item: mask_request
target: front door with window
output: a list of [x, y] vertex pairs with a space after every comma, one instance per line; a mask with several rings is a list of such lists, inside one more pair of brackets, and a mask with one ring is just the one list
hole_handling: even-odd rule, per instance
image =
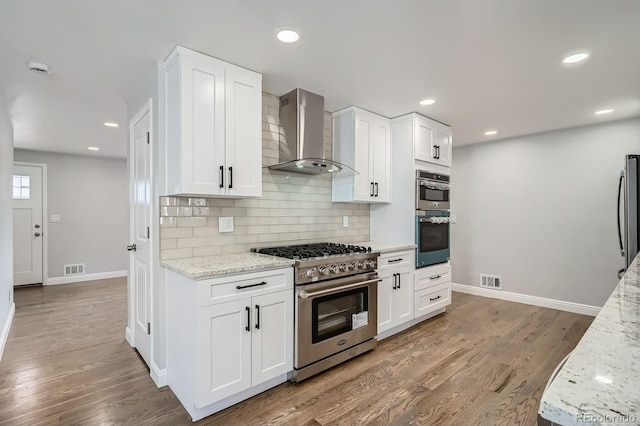
[[14, 285], [43, 284], [43, 170], [42, 166], [15, 165], [12, 182], [13, 188], [13, 234], [14, 268]]

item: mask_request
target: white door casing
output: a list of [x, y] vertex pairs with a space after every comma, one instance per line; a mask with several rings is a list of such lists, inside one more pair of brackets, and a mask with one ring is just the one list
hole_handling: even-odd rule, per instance
[[152, 174], [151, 151], [151, 100], [148, 102], [130, 123], [129, 171], [130, 211], [130, 243], [135, 246], [135, 250], [131, 250], [128, 275], [129, 283], [128, 287], [131, 318], [130, 322], [132, 337], [131, 343], [150, 367], [151, 365], [151, 347], [152, 289], [151, 282], [152, 275], [150, 234], [151, 220], [151, 178]]
[[43, 218], [44, 213], [43, 190], [43, 178], [46, 172], [46, 165], [28, 165], [24, 163], [16, 163], [14, 167], [13, 184], [13, 238], [14, 263], [14, 285], [22, 285], [43, 283], [43, 260], [45, 225]]

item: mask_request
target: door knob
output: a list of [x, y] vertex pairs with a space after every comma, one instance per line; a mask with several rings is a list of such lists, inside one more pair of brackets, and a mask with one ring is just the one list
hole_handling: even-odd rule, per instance
[[38, 232], [37, 231], [34, 235], [34, 236], [39, 237], [41, 234]]
[[37, 229], [41, 228], [40, 227], [40, 226], [41, 225], [37, 224], [33, 226]]
[[126, 246], [128, 251], [134, 251], [135, 253], [136, 249], [136, 245], [135, 243], [131, 245]]

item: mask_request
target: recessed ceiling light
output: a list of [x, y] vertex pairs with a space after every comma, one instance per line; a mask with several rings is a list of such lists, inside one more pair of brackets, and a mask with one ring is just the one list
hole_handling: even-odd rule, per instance
[[97, 151], [99, 151], [99, 148], [97, 147], [88, 147], [88, 150]]
[[118, 123], [110, 122], [106, 122], [103, 124], [107, 127], [118, 128], [119, 126], [119, 124]]
[[424, 99], [419, 102], [420, 105], [425, 106], [431, 105], [435, 103], [435, 100], [433, 99]]
[[564, 58], [562, 61], [565, 64], [571, 64], [583, 61], [589, 57], [589, 53], [583, 52], [579, 53], [576, 53]]
[[284, 28], [286, 29], [281, 29], [276, 32], [276, 35], [277, 39], [284, 43], [293, 43], [299, 40], [300, 38], [300, 34], [296, 31], [292, 29], [288, 28]]
[[39, 62], [31, 61], [33, 62], [29, 62], [28, 66], [30, 70], [36, 73], [44, 74], [48, 74], [52, 72], [52, 68], [47, 64]]
[[608, 114], [614, 111], [612, 110], [614, 109], [603, 109], [595, 112], [594, 115], [601, 115]]
[[484, 135], [489, 136], [496, 135], [498, 133], [497, 130], [488, 130], [490, 131], [486, 131], [485, 130]]

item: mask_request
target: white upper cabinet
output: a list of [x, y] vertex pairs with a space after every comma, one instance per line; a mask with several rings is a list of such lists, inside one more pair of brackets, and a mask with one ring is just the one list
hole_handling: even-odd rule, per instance
[[414, 120], [414, 151], [415, 159], [422, 161], [447, 167], [451, 167], [452, 139], [452, 135], [451, 128], [447, 126], [416, 114]]
[[337, 202], [348, 202], [389, 203], [391, 199], [391, 157], [390, 120], [384, 117], [356, 107], [350, 107], [333, 114], [333, 160], [354, 168], [357, 174], [343, 172], [344, 176], [333, 176], [332, 201]]
[[259, 74], [178, 46], [164, 63], [166, 104], [166, 142], [167, 194], [187, 194], [242, 198], [262, 195], [262, 144], [261, 133], [262, 78]]

